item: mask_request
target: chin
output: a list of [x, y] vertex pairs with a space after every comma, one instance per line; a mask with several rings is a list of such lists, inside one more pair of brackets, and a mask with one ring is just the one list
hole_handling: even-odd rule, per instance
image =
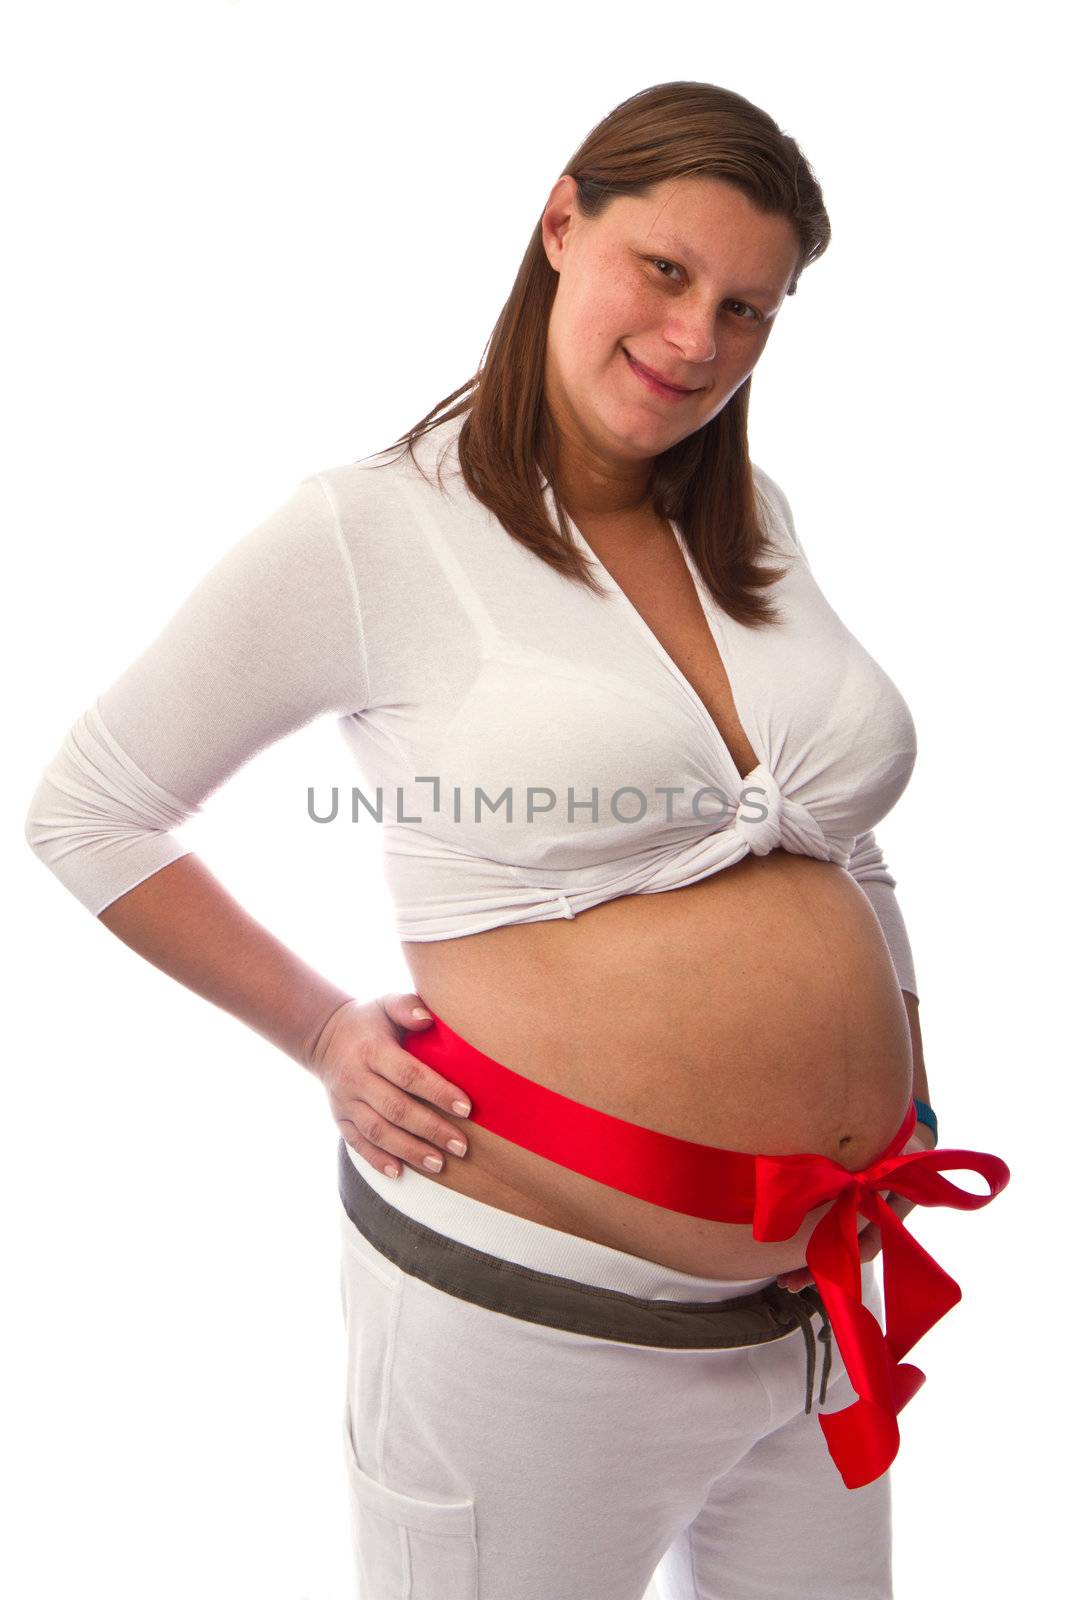
[[657, 451], [667, 447], [662, 441], [666, 438], [673, 440], [674, 435], [669, 426], [669, 419], [660, 419], [634, 408], [616, 407], [614, 418], [608, 425], [615, 436], [621, 440], [631, 439], [635, 447], [647, 455], [652, 445]]

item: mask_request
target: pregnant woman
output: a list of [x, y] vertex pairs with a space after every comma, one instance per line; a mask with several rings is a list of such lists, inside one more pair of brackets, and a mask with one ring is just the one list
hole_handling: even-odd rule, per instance
[[[342, 1424], [362, 1600], [640, 1600], [655, 1571], [663, 1600], [879, 1600], [892, 1594], [889, 1465], [899, 1445], [897, 1417], [924, 1377], [901, 1358], [961, 1293], [902, 1224], [917, 1202], [975, 1209], [1009, 1179], [996, 1156], [939, 1149], [922, 1056], [915, 974], [894, 884], [872, 830], [903, 793], [915, 762], [915, 726], [898, 691], [821, 595], [781, 488], [747, 457], [748, 381], [787, 297], [830, 239], [819, 187], [797, 147], [762, 110], [722, 88], [683, 81], [634, 95], [592, 131], [553, 187], [479, 372], [386, 453], [314, 472], [199, 583], [163, 632], [78, 721], [42, 779], [26, 824], [38, 855], [121, 940], [282, 1047], [322, 1080], [337, 1127], [348, 1377]], [[362, 777], [352, 801], [379, 820], [399, 936], [418, 993], [362, 1001], [319, 978], [239, 908], [173, 831], [254, 752], [325, 712], [335, 714]], [[944, 1166], [979, 1170], [990, 1190], [976, 1196], [944, 1178]], [[856, 551], [874, 573], [880, 556], [857, 518]]]

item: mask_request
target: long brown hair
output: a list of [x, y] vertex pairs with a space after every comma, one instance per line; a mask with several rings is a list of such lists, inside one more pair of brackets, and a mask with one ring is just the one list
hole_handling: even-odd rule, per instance
[[[794, 295], [801, 270], [826, 251], [831, 231], [819, 185], [798, 146], [765, 112], [732, 90], [701, 82], [675, 81], [647, 88], [619, 104], [588, 135], [563, 169], [576, 180], [578, 212], [589, 220], [600, 215], [616, 195], [643, 195], [663, 180], [700, 176], [728, 182], [746, 195], [761, 213], [789, 218], [801, 245], [796, 272], [787, 292]], [[539, 219], [475, 376], [444, 399], [387, 450], [401, 447], [414, 458], [413, 443], [430, 429], [466, 412], [458, 438], [458, 460], [469, 491], [496, 516], [508, 533], [557, 570], [602, 594], [592, 565], [566, 533], [557, 486], [558, 436], [543, 394], [547, 331], [558, 278], [544, 250]], [[760, 590], [778, 581], [785, 569], [757, 566], [756, 558], [771, 548], [759, 521], [747, 439], [750, 376], [710, 422], [653, 459], [650, 482], [651, 507], [658, 517], [674, 519], [713, 598], [736, 620], [749, 624], [778, 622], [778, 613]], [[546, 510], [541, 470], [551, 490], [559, 525], [554, 526]]]

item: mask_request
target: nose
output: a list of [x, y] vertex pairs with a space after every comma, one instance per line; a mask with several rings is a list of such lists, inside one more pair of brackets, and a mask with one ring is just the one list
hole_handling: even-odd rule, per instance
[[[688, 368], [699, 367], [714, 360], [717, 348], [714, 317], [710, 319], [702, 314], [696, 314], [675, 323], [666, 330], [666, 341], [675, 347], [681, 360], [685, 362]], [[693, 380], [708, 381], [700, 373], [694, 373]]]

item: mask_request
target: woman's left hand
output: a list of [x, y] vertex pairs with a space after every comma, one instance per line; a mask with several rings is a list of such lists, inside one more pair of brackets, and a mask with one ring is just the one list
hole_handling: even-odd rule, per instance
[[[871, 1260], [881, 1250], [882, 1244], [880, 1227], [868, 1221], [858, 1234], [860, 1263]], [[806, 1266], [780, 1274], [776, 1280], [780, 1286], [794, 1292], [814, 1282], [812, 1275]], [[904, 1147], [902, 1153], [906, 1154], [934, 1147], [935, 1141], [932, 1131], [924, 1123], [919, 1125]], [[905, 1218], [917, 1203], [892, 1191], [883, 1196], [890, 1207], [901, 1219]]]

